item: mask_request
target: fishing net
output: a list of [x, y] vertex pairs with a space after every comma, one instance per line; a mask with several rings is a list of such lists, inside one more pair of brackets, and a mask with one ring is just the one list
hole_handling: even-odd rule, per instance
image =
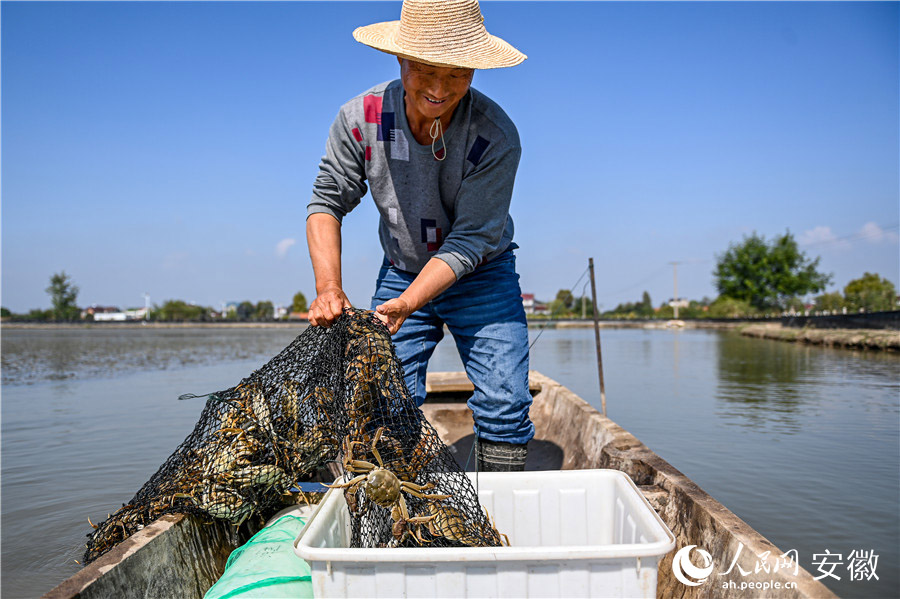
[[369, 311], [347, 309], [331, 328], [310, 327], [274, 358], [230, 389], [210, 394], [195, 428], [129, 502], [90, 533], [84, 560], [89, 563], [141, 528], [165, 513], [193, 513], [207, 518], [225, 520], [237, 526], [249, 520], [261, 522], [283, 506], [300, 501], [296, 485], [311, 478], [330, 461], [342, 464], [345, 472], [341, 487], [351, 514], [351, 547], [435, 546], [500, 546], [501, 538], [478, 501], [475, 489], [407, 390], [387, 328]]

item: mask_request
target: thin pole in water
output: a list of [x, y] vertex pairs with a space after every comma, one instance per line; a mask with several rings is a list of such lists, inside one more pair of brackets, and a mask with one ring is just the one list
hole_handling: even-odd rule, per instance
[[677, 265], [681, 263], [677, 261], [670, 262], [673, 266], [674, 288], [674, 295], [672, 305], [674, 309], [674, 319], [677, 320], [678, 318], [679, 299], [678, 295], [677, 276]]
[[606, 417], [606, 401], [602, 362], [601, 346], [597, 304], [596, 299], [596, 287], [595, 283], [593, 258], [591, 257], [589, 261], [590, 280], [592, 291], [592, 306], [598, 367], [601, 401], [602, 414]]

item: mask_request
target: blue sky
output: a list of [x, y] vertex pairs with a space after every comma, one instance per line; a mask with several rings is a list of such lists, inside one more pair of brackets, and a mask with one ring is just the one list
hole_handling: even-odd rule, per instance
[[[512, 204], [522, 288], [547, 300], [576, 281], [592, 255], [597, 266], [598, 301], [606, 307], [638, 299], [646, 288], [656, 304], [672, 296], [672, 261], [679, 261], [679, 294], [691, 298], [716, 295], [711, 275], [716, 255], [754, 230], [768, 238], [790, 230], [840, 288], [866, 271], [875, 271], [897, 283], [900, 270], [900, 104], [898, 3], [616, 3], [482, 2], [486, 26], [530, 56], [517, 68], [477, 72], [472, 85], [499, 102], [518, 126], [524, 149]], [[356, 43], [350, 33], [359, 25], [399, 18], [400, 2], [334, 3], [2, 3], [2, 305], [18, 312], [50, 305], [45, 291], [51, 274], [64, 269], [80, 287], [79, 304], [140, 306], [146, 291], [156, 304], [172, 297], [214, 306], [233, 300], [288, 302], [296, 290], [315, 296], [304, 232], [306, 206], [330, 124], [341, 104], [370, 86], [399, 76], [395, 58]], [[368, 199], [344, 220], [344, 281], [352, 302], [367, 306], [381, 258], [375, 208]]]

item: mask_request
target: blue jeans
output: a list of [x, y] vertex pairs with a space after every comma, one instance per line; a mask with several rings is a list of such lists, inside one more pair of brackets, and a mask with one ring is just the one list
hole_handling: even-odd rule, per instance
[[[453, 336], [460, 356], [475, 392], [467, 403], [473, 413], [476, 435], [485, 440], [522, 444], [534, 437], [534, 427], [528, 416], [532, 400], [528, 385], [529, 351], [527, 326], [513, 253], [510, 249], [459, 280], [443, 293], [407, 318], [393, 338], [398, 356], [402, 363], [406, 385], [420, 407], [424, 401], [427, 364], [437, 344], [443, 338], [445, 322]], [[388, 300], [399, 296], [415, 278], [415, 274], [395, 269], [386, 258], [380, 270], [372, 303], [372, 309]]]

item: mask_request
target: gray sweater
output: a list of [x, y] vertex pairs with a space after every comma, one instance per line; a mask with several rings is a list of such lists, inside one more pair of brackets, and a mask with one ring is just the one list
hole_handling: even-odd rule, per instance
[[[399, 79], [376, 86], [343, 105], [331, 128], [307, 213], [329, 213], [339, 221], [358, 204], [369, 186], [380, 215], [379, 234], [382, 247], [392, 264], [401, 270], [418, 273], [433, 256], [445, 261], [459, 278], [505, 251], [513, 239], [513, 223], [508, 211], [521, 150], [518, 134], [514, 124], [497, 104], [473, 88], [461, 100], [444, 135], [446, 158], [441, 161], [435, 159], [430, 145], [420, 145], [411, 134], [405, 113], [403, 88]], [[439, 140], [435, 148], [441, 157]]]

